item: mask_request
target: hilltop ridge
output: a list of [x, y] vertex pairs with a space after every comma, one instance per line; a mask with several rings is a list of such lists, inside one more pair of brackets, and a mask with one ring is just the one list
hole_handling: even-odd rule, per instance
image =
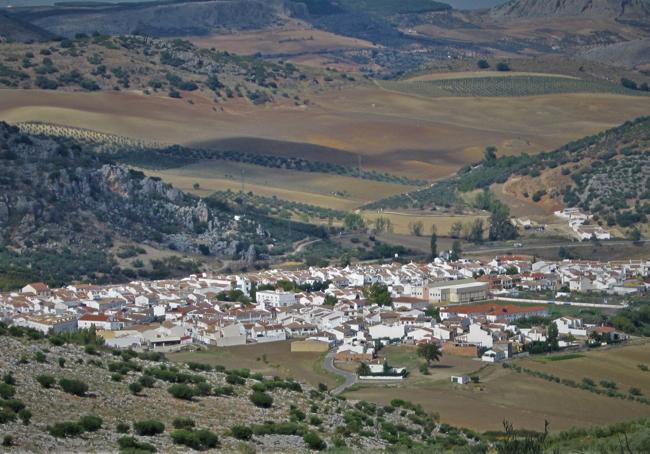
[[650, 18], [650, 3], [646, 0], [560, 0], [556, 1], [540, 0], [513, 0], [495, 7], [490, 11], [494, 17], [505, 18], [537, 18], [554, 16], [559, 17], [567, 17], [571, 16], [609, 19], [622, 18], [640, 20]]

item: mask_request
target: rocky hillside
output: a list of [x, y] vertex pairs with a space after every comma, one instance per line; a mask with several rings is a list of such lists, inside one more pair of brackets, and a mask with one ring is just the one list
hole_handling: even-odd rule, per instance
[[5, 13], [0, 11], [0, 43], [15, 41], [19, 41], [38, 40], [47, 38], [51, 36], [50, 33], [33, 25], [14, 17], [9, 16]]
[[89, 1], [81, 6], [63, 6], [35, 8], [17, 12], [19, 17], [58, 35], [72, 37], [79, 33], [92, 33], [96, 31], [104, 34], [117, 35], [139, 33], [157, 37], [172, 36], [202, 35], [221, 30], [241, 30], [263, 28], [276, 24], [289, 16], [300, 17], [306, 13], [304, 5], [291, 2], [287, 0], [238, 0], [200, 1], [184, 0], [186, 1], [127, 3], [115, 5], [98, 3], [93, 6]]
[[532, 18], [557, 17], [584, 17], [609, 19], [622, 18], [634, 20], [642, 20], [650, 18], [650, 1], [646, 0], [559, 0], [555, 1], [545, 0], [513, 0], [502, 5], [497, 6], [492, 9], [492, 16], [499, 18]]
[[330, 395], [324, 387], [316, 388], [290, 380], [263, 376], [244, 370], [232, 370], [201, 364], [170, 364], [160, 354], [137, 354], [131, 351], [113, 351], [95, 346], [93, 335], [30, 340], [23, 330], [0, 326], [0, 337], [3, 347], [0, 353], [0, 366], [5, 382], [0, 384], [3, 409], [0, 413], [0, 434], [12, 434], [11, 443], [18, 452], [30, 452], [187, 452], [189, 447], [202, 451], [221, 452], [300, 452], [346, 447], [356, 451], [390, 448], [434, 450], [478, 447], [485, 448], [473, 433], [440, 424], [417, 405], [397, 400], [385, 407], [365, 402], [349, 402]]
[[156, 40], [139, 36], [117, 37], [96, 34], [91, 36], [81, 35], [74, 39], [21, 44], [7, 44], [0, 46], [0, 87], [75, 91], [118, 90], [138, 90], [147, 95], [168, 96], [178, 98], [201, 96], [218, 103], [247, 99], [255, 105], [273, 102], [299, 103], [303, 92], [307, 93], [311, 86], [335, 86], [349, 82], [348, 78], [326, 72], [306, 70], [291, 64], [269, 62], [257, 57], [243, 57], [208, 49], [199, 49], [187, 41], [177, 40]]
[[[18, 129], [0, 122], [0, 263], [0, 277], [13, 276], [19, 279], [41, 278], [51, 281], [83, 279], [99, 271], [119, 280], [121, 271], [112, 269], [108, 257], [84, 262], [84, 258], [92, 253], [102, 254], [117, 242], [125, 241], [194, 254], [255, 261], [257, 248], [264, 251], [273, 240], [263, 227], [249, 218], [236, 216], [225, 207], [211, 207], [202, 200], [183, 193], [155, 178], [150, 178], [89, 151], [69, 139], [38, 138], [19, 133]], [[75, 257], [80, 260], [72, 276], [59, 276], [61, 264], [52, 261], [54, 255], [63, 254], [73, 258], [66, 262], [66, 267], [74, 265]], [[29, 267], [23, 270], [19, 264], [28, 260]], [[47, 254], [42, 261], [37, 253]], [[11, 252], [19, 256], [4, 257]]]

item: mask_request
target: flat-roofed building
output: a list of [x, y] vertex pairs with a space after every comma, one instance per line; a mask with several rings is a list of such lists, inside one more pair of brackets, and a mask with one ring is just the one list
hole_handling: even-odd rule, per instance
[[14, 324], [25, 327], [34, 329], [45, 334], [51, 333], [72, 332], [77, 330], [77, 317], [72, 315], [25, 315], [19, 317], [14, 320]]
[[465, 279], [467, 280], [447, 281], [429, 285], [429, 299], [433, 302], [464, 303], [470, 303], [476, 301], [482, 301], [487, 299], [489, 284], [486, 282], [479, 282], [472, 279]]

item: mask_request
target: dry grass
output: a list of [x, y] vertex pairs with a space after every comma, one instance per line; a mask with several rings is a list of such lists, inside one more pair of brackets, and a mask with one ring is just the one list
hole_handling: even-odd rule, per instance
[[308, 25], [299, 21], [291, 21], [283, 26], [259, 31], [245, 31], [232, 34], [222, 34], [190, 38], [189, 40], [199, 47], [213, 48], [238, 54], [249, 55], [258, 53], [267, 54], [306, 54], [345, 49], [377, 47], [368, 41], [342, 36], [312, 28]]
[[372, 220], [382, 217], [390, 219], [394, 228], [393, 234], [402, 235], [411, 235], [409, 224], [422, 222], [424, 228], [422, 234], [428, 244], [431, 228], [434, 224], [439, 235], [447, 235], [452, 225], [457, 222], [465, 224], [470, 223], [477, 219], [482, 219], [487, 226], [488, 216], [474, 215], [453, 215], [445, 214], [441, 215], [431, 214], [424, 214], [420, 212], [411, 213], [393, 212], [386, 211], [380, 213], [373, 211], [363, 211], [362, 215], [365, 219]]
[[268, 343], [222, 348], [212, 348], [206, 351], [173, 353], [166, 355], [171, 361], [180, 362], [199, 362], [214, 365], [222, 365], [230, 369], [236, 369], [247, 368], [254, 372], [258, 372], [268, 375], [276, 375], [284, 377], [291, 377], [299, 381], [306, 382], [315, 386], [322, 382], [331, 387], [338, 385], [338, 377], [329, 374], [323, 369], [324, 355], [320, 353], [292, 353], [290, 349], [290, 341]]
[[506, 72], [484, 71], [470, 71], [466, 72], [438, 72], [425, 74], [406, 79], [408, 81], [423, 81], [446, 80], [491, 77], [507, 77], [530, 76], [538, 76], [575, 79], [579, 78], [559, 74], [555, 74], [532, 72], [520, 72], [512, 71]]
[[[442, 421], [454, 425], [467, 427], [477, 430], [500, 430], [504, 419], [510, 420], [519, 428], [543, 430], [545, 419], [549, 421], [554, 432], [576, 426], [601, 425], [648, 416], [648, 407], [642, 404], [598, 395], [583, 390], [575, 389], [504, 369], [497, 365], [486, 365], [473, 359], [447, 356], [443, 356], [440, 364], [433, 368], [431, 376], [423, 376], [417, 371], [411, 370], [412, 375], [399, 385], [366, 385], [345, 395], [352, 399], [363, 399], [385, 404], [395, 397], [419, 403], [427, 410], [439, 413]], [[399, 351], [387, 354], [394, 366], [411, 363], [411, 368], [418, 363], [413, 351]], [[611, 351], [602, 353], [612, 368], [619, 360], [611, 359], [617, 356], [630, 356], [629, 363], [637, 361], [636, 347], [623, 347], [619, 352]], [[450, 375], [477, 373], [481, 381], [480, 385], [454, 385], [450, 383]], [[583, 358], [549, 363], [552, 367], [574, 369], [572, 363]], [[558, 371], [558, 375], [564, 376], [564, 371]]]
[[[225, 161], [205, 161], [179, 168], [157, 171], [144, 170], [148, 174], [158, 176], [180, 189], [202, 196], [206, 196], [214, 192], [229, 189], [235, 191], [241, 190], [241, 172], [244, 171], [244, 190], [268, 197], [276, 196], [282, 199], [341, 210], [350, 210], [369, 202], [414, 189], [408, 186], [322, 173], [293, 171]], [[200, 189], [194, 189], [195, 182], [200, 185]]]

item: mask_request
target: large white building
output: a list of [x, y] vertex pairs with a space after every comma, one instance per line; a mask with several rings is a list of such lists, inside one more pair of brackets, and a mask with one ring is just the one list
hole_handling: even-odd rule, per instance
[[294, 305], [296, 302], [296, 297], [294, 293], [277, 290], [273, 291], [258, 291], [256, 294], [256, 302], [264, 308], [271, 307], [284, 307]]
[[459, 281], [446, 281], [438, 284], [430, 285], [428, 292], [430, 301], [435, 302], [466, 303], [477, 301], [481, 301], [487, 299], [489, 284], [486, 282], [478, 282], [471, 279]]

